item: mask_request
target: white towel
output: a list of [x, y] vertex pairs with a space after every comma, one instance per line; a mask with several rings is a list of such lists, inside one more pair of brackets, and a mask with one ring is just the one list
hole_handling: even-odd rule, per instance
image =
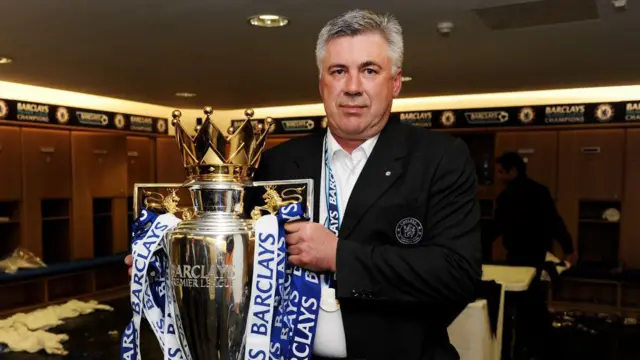
[[5, 351], [34, 353], [43, 350], [48, 354], [67, 355], [67, 351], [63, 347], [62, 342], [67, 341], [69, 337], [65, 334], [56, 334], [45, 331], [62, 324], [64, 319], [72, 318], [94, 312], [96, 310], [102, 310], [113, 311], [112, 307], [99, 304], [95, 301], [82, 302], [77, 300], [71, 300], [66, 303], [59, 305], [53, 305], [27, 313], [19, 313], [0, 321], [0, 349], [4, 343]]
[[[558, 258], [551, 253], [547, 251], [545, 261], [547, 262], [551, 262], [555, 264], [556, 264], [556, 270], [558, 274], [560, 274], [565, 271], [571, 267], [571, 264], [567, 262], [567, 266], [563, 266], [559, 264], [564, 263]], [[551, 281], [551, 279], [547, 271], [545, 269], [543, 272], [542, 270], [540, 277], [542, 281]]]

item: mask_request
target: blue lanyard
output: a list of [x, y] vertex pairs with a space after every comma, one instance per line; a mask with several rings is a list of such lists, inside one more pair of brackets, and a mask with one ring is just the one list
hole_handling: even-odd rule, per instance
[[[324, 226], [334, 233], [337, 238], [338, 236], [339, 229], [341, 225], [341, 217], [339, 205], [338, 186], [331, 168], [328, 149], [328, 138], [325, 136], [324, 149], [325, 171], [326, 175], [325, 184], [325, 195], [327, 211], [327, 215]], [[325, 274], [325, 278], [329, 286], [333, 288], [335, 287], [334, 274]]]
[[328, 150], [328, 142], [325, 136], [324, 152], [325, 168], [325, 173], [326, 177], [325, 182], [325, 195], [327, 211], [327, 216], [324, 225], [338, 237], [338, 234], [341, 223], [341, 217], [339, 205], [338, 186], [331, 168]]

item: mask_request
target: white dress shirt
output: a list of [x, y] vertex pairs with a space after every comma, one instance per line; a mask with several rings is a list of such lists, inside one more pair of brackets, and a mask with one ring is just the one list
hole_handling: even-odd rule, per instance
[[[347, 203], [353, 188], [362, 170], [376, 143], [378, 136], [368, 139], [350, 154], [342, 148], [328, 130], [328, 154], [330, 158], [330, 166], [338, 188], [338, 201], [341, 223], [343, 219]], [[314, 355], [330, 358], [343, 358], [347, 357], [345, 335], [342, 320], [341, 311], [329, 312], [320, 309], [318, 317], [317, 327], [313, 349]], [[326, 225], [327, 213], [325, 186], [326, 182], [325, 161], [323, 154], [320, 190], [319, 219], [321, 224]], [[324, 281], [322, 287], [327, 287]]]

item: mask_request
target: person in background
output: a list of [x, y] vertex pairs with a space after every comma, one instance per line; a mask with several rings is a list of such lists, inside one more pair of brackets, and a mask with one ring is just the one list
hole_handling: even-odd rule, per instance
[[527, 266], [536, 268], [536, 275], [529, 288], [518, 300], [518, 316], [519, 324], [516, 337], [523, 340], [518, 347], [540, 358], [544, 356], [546, 337], [551, 327], [551, 320], [546, 301], [546, 295], [540, 279], [546, 260], [546, 254], [552, 250], [554, 240], [558, 241], [563, 251], [562, 260], [572, 263], [574, 255], [572, 239], [563, 220], [556, 209], [555, 202], [548, 188], [528, 176], [525, 162], [519, 154], [514, 152], [506, 152], [496, 159], [499, 180], [505, 184], [504, 191], [497, 196], [493, 223], [483, 230], [490, 243], [501, 236], [507, 253], [507, 263], [511, 266]]

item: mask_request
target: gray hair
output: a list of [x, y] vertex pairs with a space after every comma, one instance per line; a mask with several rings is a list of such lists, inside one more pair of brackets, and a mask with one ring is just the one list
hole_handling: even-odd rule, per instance
[[402, 66], [403, 58], [403, 42], [402, 29], [398, 21], [391, 14], [377, 14], [371, 11], [365, 10], [351, 10], [328, 22], [319, 34], [316, 47], [316, 59], [320, 77], [322, 73], [322, 60], [325, 54], [326, 46], [329, 41], [335, 38], [346, 36], [354, 36], [373, 31], [377, 32], [385, 38], [388, 44], [390, 57], [392, 62], [392, 69], [394, 73]]

